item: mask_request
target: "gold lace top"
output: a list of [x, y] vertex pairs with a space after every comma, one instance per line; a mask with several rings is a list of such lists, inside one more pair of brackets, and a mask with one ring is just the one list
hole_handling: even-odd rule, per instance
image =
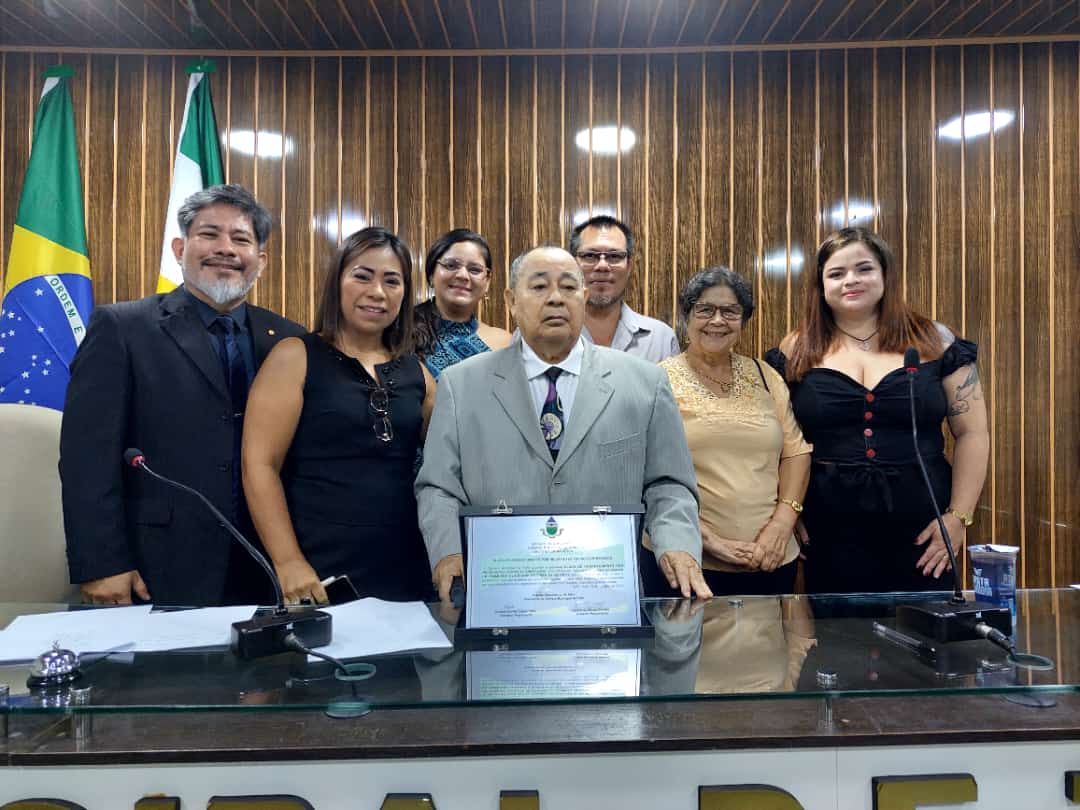
[[[693, 457], [701, 501], [700, 510], [702, 522], [719, 536], [751, 543], [773, 514], [777, 496], [780, 459], [812, 452], [812, 447], [805, 441], [791, 409], [788, 389], [782, 378], [767, 364], [761, 362], [761, 374], [751, 358], [732, 353], [733, 389], [728, 397], [720, 397], [707, 387], [689, 365], [682, 353], [660, 363], [667, 373], [683, 419], [689, 445]], [[705, 553], [702, 562], [704, 568], [723, 571], [741, 570]], [[792, 535], [784, 559], [784, 565], [798, 556], [798, 543]], [[762, 373], [768, 382], [768, 392], [762, 381]]]

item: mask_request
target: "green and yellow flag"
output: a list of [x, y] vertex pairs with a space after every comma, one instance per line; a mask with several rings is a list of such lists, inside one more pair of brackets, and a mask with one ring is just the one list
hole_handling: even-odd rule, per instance
[[15, 222], [0, 315], [0, 402], [16, 402], [62, 409], [72, 357], [83, 338], [93, 302], [78, 155], [69, 80], [75, 71], [69, 66], [52, 66], [44, 72], [45, 81], [34, 121], [33, 142]]

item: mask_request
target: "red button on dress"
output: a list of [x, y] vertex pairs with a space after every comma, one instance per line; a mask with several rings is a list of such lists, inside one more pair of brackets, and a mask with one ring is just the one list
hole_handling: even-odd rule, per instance
[[869, 411], [865, 411], [867, 412], [864, 412], [864, 420], [867, 421], [871, 421], [873, 418], [873, 413]]
[[866, 401], [870, 403], [874, 402], [876, 396], [872, 393], [867, 393], [865, 397]]
[[872, 459], [876, 457], [876, 451], [872, 448], [866, 450], [865, 457]]

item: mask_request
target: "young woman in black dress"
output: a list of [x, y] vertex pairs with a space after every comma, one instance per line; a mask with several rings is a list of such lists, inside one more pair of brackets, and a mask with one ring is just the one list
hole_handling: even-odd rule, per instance
[[[902, 366], [907, 347], [918, 349], [920, 362], [915, 385], [919, 446], [945, 523], [958, 554], [973, 519], [986, 474], [989, 446], [986, 411], [976, 366], [976, 346], [911, 309], [903, 299], [900, 276], [888, 245], [877, 235], [863, 228], [846, 228], [830, 235], [818, 250], [816, 271], [807, 275], [801, 326], [766, 357], [789, 382], [793, 411], [814, 451], [811, 477], [802, 518], [808, 592], [951, 590], [948, 557], [916, 459], [911, 433], [907, 375]], [[956, 440], [952, 466], [944, 455], [943, 419]]]
[[360, 595], [395, 600], [425, 599], [431, 595], [430, 569], [418, 526], [413, 487], [413, 466], [434, 401], [435, 382], [411, 349], [413, 303], [410, 251], [397, 236], [377, 226], [356, 232], [345, 240], [327, 273], [313, 334], [282, 340], [268, 356], [255, 379], [247, 403], [243, 452], [244, 487], [253, 521], [278, 573], [287, 601], [327, 601], [321, 579], [348, 574]]

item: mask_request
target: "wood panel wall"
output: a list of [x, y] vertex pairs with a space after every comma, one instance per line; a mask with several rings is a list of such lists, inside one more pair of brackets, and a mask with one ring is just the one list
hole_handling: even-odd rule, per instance
[[[420, 261], [424, 247], [451, 226], [474, 226], [491, 241], [497, 270], [485, 319], [509, 326], [500, 295], [510, 259], [529, 245], [564, 242], [572, 222], [593, 212], [609, 211], [627, 220], [638, 235], [638, 259], [628, 301], [637, 309], [670, 321], [680, 283], [705, 264], [724, 263], [753, 278], [760, 306], [744, 349], [759, 352], [776, 345], [795, 320], [800, 281], [823, 234], [846, 222], [875, 226], [894, 246], [910, 301], [980, 344], [980, 366], [991, 416], [992, 462], [971, 540], [1020, 545], [1020, 583], [1031, 588], [1080, 581], [1080, 496], [1080, 386], [1078, 382], [1080, 109], [1078, 44], [1066, 42], [898, 48], [614, 55], [221, 57], [213, 88], [229, 180], [250, 186], [278, 218], [269, 267], [254, 293], [255, 302], [310, 324], [321, 274], [341, 234], [374, 222], [400, 231]], [[6, 259], [43, 67], [61, 60], [72, 65], [95, 295], [100, 304], [153, 292], [176, 136], [186, 90], [185, 57], [0, 52], [0, 254]], [[594, 154], [575, 145], [576, 134], [592, 125], [628, 127], [637, 136], [633, 149], [613, 155]], [[937, 128], [960, 115], [995, 110], [1013, 112], [1012, 123], [982, 137], [942, 138]]]

